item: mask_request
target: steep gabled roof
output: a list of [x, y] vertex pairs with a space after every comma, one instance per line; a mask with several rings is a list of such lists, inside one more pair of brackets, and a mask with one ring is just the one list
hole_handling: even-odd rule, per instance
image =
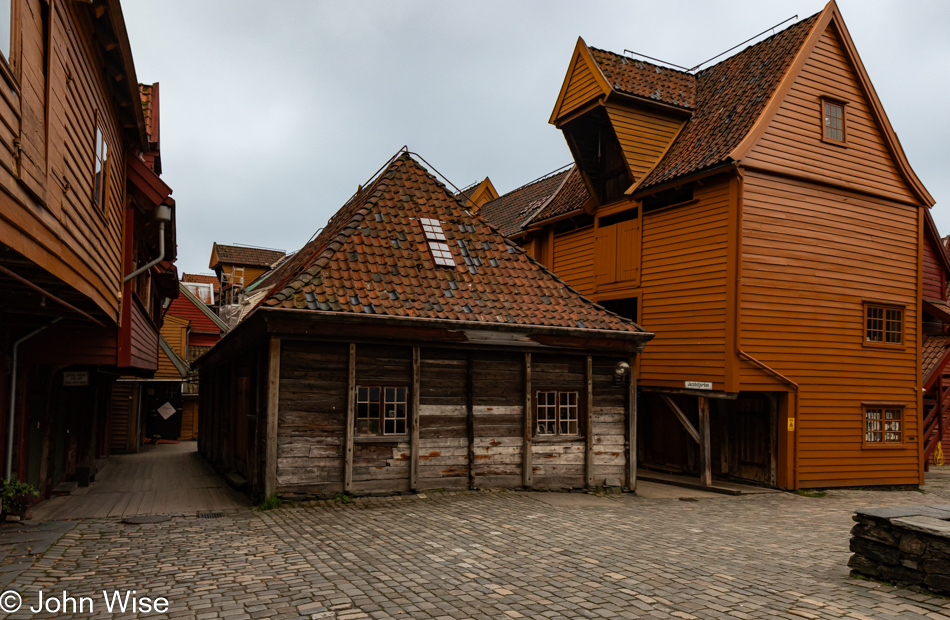
[[580, 211], [590, 197], [589, 193], [578, 168], [574, 166], [571, 170], [569, 175], [557, 193], [545, 207], [524, 224], [525, 228], [534, 224], [574, 212]]
[[641, 189], [659, 184], [730, 161], [733, 152], [750, 132], [801, 49], [810, 32], [822, 14], [818, 13], [789, 27], [717, 64], [694, 75], [589, 47], [598, 68], [618, 95], [674, 106], [693, 112], [691, 117], [660, 161], [637, 185]]
[[554, 197], [569, 174], [570, 169], [559, 169], [559, 170], [532, 181], [485, 204], [478, 210], [478, 216], [493, 226], [505, 236], [511, 236], [520, 232], [525, 224]]
[[182, 273], [182, 281], [189, 283], [200, 283], [211, 284], [214, 291], [218, 292], [220, 288], [220, 283], [218, 279], [215, 275], [207, 274], [194, 274]]
[[[285, 276], [263, 302], [265, 306], [321, 312], [364, 314], [463, 321], [474, 323], [603, 330], [627, 334], [644, 332], [633, 322], [609, 312], [579, 294], [481, 220], [470, 214], [444, 186], [406, 152], [395, 158], [376, 179], [338, 211], [323, 230], [282, 269]], [[440, 221], [456, 268], [437, 267], [429, 251], [420, 217]]]
[[219, 244], [215, 243], [213, 247], [213, 255], [217, 255], [217, 262], [210, 265], [212, 269], [218, 264], [226, 264], [263, 267], [270, 267], [286, 255], [284, 251], [252, 247]]

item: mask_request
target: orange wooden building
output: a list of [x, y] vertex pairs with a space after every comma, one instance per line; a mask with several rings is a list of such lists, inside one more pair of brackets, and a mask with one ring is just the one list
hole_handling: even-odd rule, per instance
[[159, 84], [139, 86], [121, 8], [117, 0], [97, 0], [85, 3], [14, 0], [2, 4], [6, 27], [0, 31], [0, 187], [0, 374], [0, 433], [4, 472], [36, 485], [44, 494], [75, 474], [77, 467], [109, 453], [109, 397], [112, 384], [122, 372], [146, 377], [157, 369], [161, 312], [166, 299], [177, 296], [174, 202], [170, 188], [160, 179]]
[[582, 293], [637, 322], [657, 337], [640, 357], [639, 457], [643, 468], [734, 478], [785, 488], [911, 484], [923, 482], [922, 328], [926, 213], [934, 202], [911, 168], [858, 55], [838, 8], [832, 1], [823, 11], [697, 73], [676, 70], [576, 43], [550, 122], [564, 133], [576, 167], [526, 186], [542, 197], [497, 208], [506, 195], [483, 206], [480, 213]]

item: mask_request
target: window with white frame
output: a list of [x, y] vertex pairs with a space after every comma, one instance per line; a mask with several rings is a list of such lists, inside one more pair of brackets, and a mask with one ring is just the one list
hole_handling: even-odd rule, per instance
[[450, 249], [446, 242], [446, 238], [439, 220], [428, 218], [419, 218], [427, 241], [428, 247], [436, 265], [443, 267], [450, 267], [454, 268], [456, 265]]

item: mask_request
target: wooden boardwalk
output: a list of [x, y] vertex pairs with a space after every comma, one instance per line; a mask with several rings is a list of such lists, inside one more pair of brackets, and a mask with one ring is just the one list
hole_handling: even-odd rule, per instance
[[111, 456], [90, 487], [76, 489], [70, 496], [54, 497], [35, 506], [32, 511], [32, 520], [56, 520], [129, 516], [141, 514], [174, 514], [210, 510], [231, 510], [250, 506], [249, 499], [229, 486], [197, 452], [197, 442], [190, 442], [142, 447], [137, 454]]

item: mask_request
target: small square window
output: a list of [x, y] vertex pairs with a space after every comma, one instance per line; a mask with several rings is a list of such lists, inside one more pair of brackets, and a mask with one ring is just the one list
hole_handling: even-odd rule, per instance
[[356, 386], [356, 436], [405, 435], [408, 431], [407, 399], [408, 391], [407, 387], [391, 386]]
[[903, 445], [903, 408], [898, 406], [866, 405], [864, 409], [864, 446], [869, 447], [883, 447]]
[[578, 396], [578, 392], [536, 391], [536, 436], [579, 436]]
[[837, 102], [824, 99], [821, 102], [822, 111], [823, 139], [827, 141], [844, 144], [845, 140], [845, 106]]
[[874, 345], [899, 346], [903, 344], [903, 308], [873, 304], [865, 304], [865, 343]]

